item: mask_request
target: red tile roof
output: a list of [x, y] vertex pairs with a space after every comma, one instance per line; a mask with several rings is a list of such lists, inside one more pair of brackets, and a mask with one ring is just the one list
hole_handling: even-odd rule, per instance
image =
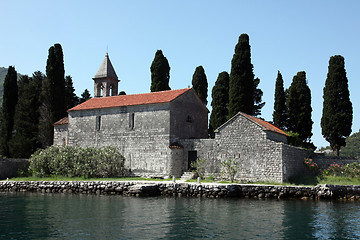
[[67, 125], [68, 123], [68, 117], [65, 117], [61, 119], [53, 124], [54, 125]]
[[174, 90], [155, 92], [141, 94], [125, 95], [114, 96], [108, 97], [104, 97], [92, 98], [87, 101], [72, 108], [67, 111], [72, 111], [93, 109], [106, 108], [128, 106], [143, 105], [147, 104], [164, 103], [170, 102], [186, 92], [190, 91], [192, 88], [186, 88], [184, 89]]
[[288, 136], [287, 135], [285, 132], [278, 128], [268, 122], [258, 118], [248, 115], [244, 113], [240, 113], [243, 115], [254, 122], [265, 128], [266, 130], [274, 132]]

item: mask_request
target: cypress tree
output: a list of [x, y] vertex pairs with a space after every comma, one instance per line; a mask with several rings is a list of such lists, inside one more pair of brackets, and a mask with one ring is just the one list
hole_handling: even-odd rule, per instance
[[60, 44], [56, 44], [50, 47], [47, 61], [46, 70], [46, 76], [42, 83], [41, 101], [42, 103], [40, 109], [40, 137], [43, 147], [47, 146], [52, 145], [53, 141], [53, 128], [52, 124], [67, 115], [66, 111], [65, 96], [65, 73], [64, 66], [63, 53], [62, 48]]
[[15, 113], [15, 120], [14, 125], [15, 133], [13, 137], [10, 142], [10, 152], [12, 157], [23, 158], [27, 158], [40, 147], [38, 136], [39, 113], [39, 109], [40, 103], [39, 99], [41, 88], [42, 79], [45, 78], [41, 72], [35, 72], [32, 78], [28, 78], [28, 76], [22, 76], [19, 81], [19, 98]]
[[214, 138], [215, 134], [214, 135], [214, 130], [218, 128], [220, 126], [227, 121], [228, 112], [229, 94], [229, 75], [228, 73], [224, 71], [219, 74], [214, 86], [212, 90], [212, 101], [211, 105], [212, 107], [212, 111], [210, 116], [209, 129], [209, 134], [211, 138]]
[[74, 86], [73, 88], [73, 84], [72, 77], [70, 76], [66, 76], [65, 79], [65, 103], [66, 109], [69, 109], [75, 106], [79, 103], [79, 98], [76, 96]]
[[329, 143], [335, 154], [338, 156], [340, 148], [346, 145], [345, 138], [350, 135], [353, 115], [352, 104], [350, 100], [348, 86], [348, 80], [346, 75], [344, 59], [341, 55], [336, 55], [331, 57], [329, 61], [328, 72], [323, 93], [323, 110], [321, 122], [322, 134]]
[[251, 63], [251, 57], [249, 41], [249, 36], [246, 34], [241, 34], [239, 38], [238, 42], [235, 48], [235, 52], [232, 59], [231, 68], [229, 87], [229, 119], [240, 111], [252, 115], [254, 112], [254, 81], [253, 66]]
[[202, 66], [198, 66], [195, 70], [194, 74], [193, 75], [192, 82], [193, 88], [199, 97], [200, 99], [204, 104], [205, 105], [207, 105], [208, 88], [208, 84], [206, 75], [203, 67]]
[[273, 118], [273, 124], [281, 129], [286, 129], [287, 119], [286, 99], [283, 79], [281, 74], [279, 70], [278, 72], [275, 87], [274, 107]]
[[261, 109], [265, 104], [265, 102], [262, 102], [263, 91], [259, 88], [258, 89], [259, 82], [260, 84], [260, 80], [259, 78], [255, 78], [254, 81], [254, 103], [253, 116], [257, 116], [261, 114]]
[[295, 133], [298, 133], [303, 147], [312, 147], [314, 146], [310, 143], [310, 139], [312, 135], [312, 126], [313, 122], [311, 118], [312, 109], [311, 104], [311, 94], [310, 89], [307, 84], [306, 77], [306, 73], [303, 71], [297, 73], [294, 77], [291, 85], [289, 88], [289, 93], [287, 101], [288, 115], [288, 131], [291, 131]]
[[161, 50], [157, 50], [153, 61], [150, 68], [151, 72], [151, 80], [152, 80], [150, 89], [152, 93], [153, 92], [159, 91], [170, 90], [169, 84], [170, 74], [170, 67], [168, 61], [164, 56]]
[[14, 123], [15, 108], [18, 100], [17, 72], [13, 66], [9, 66], [7, 74], [4, 81], [3, 90], [3, 99], [1, 113], [0, 137], [0, 155], [7, 156], [5, 157], [10, 157], [9, 146], [9, 142], [11, 139], [13, 131]]

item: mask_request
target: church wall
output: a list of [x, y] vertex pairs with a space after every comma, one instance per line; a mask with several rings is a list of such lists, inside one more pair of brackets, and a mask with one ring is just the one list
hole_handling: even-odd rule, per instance
[[[127, 168], [131, 169], [134, 175], [151, 177], [164, 176], [168, 176], [170, 171], [171, 151], [169, 147], [170, 118], [169, 103], [163, 104], [145, 105], [103, 109], [86, 110], [69, 112], [69, 144], [85, 147], [92, 146], [100, 147], [109, 145], [118, 146], [126, 160], [125, 163]], [[100, 130], [96, 130], [96, 120], [101, 115], [100, 126]], [[134, 119], [132, 126], [132, 115]]]
[[193, 90], [187, 92], [180, 96], [171, 103], [171, 132], [170, 132], [172, 139], [177, 138], [186, 139], [191, 138], [195, 138], [199, 139], [204, 138], [208, 138], [208, 112], [205, 106], [203, 106]]

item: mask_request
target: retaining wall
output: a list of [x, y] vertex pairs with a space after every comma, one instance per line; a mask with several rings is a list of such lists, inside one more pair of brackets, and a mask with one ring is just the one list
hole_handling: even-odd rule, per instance
[[293, 198], [304, 199], [329, 199], [360, 200], [360, 186], [319, 185], [314, 187], [306, 186], [289, 186], [267, 185], [243, 184], [225, 184], [201, 183], [203, 184], [191, 183], [157, 182], [121, 181], [25, 181], [2, 181], [0, 184], [0, 192], [30, 192], [53, 193], [97, 194], [105, 194], [135, 196], [166, 196], [189, 197], [205, 197], [209, 198], [232, 197], [258, 198], [289, 199]]

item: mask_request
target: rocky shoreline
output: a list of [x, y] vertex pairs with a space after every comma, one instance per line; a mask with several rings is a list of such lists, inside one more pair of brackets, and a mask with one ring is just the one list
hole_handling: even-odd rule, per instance
[[276, 199], [317, 199], [340, 200], [360, 200], [360, 186], [326, 185], [318, 185], [314, 187], [308, 186], [291, 186], [269, 185], [243, 184], [185, 183], [137, 181], [2, 181], [0, 184], [0, 192], [29, 192], [52, 193], [92, 194], [101, 194], [133, 196], [141, 197], [152, 196], [200, 197], [213, 198], [224, 198], [228, 197], [239, 198]]

